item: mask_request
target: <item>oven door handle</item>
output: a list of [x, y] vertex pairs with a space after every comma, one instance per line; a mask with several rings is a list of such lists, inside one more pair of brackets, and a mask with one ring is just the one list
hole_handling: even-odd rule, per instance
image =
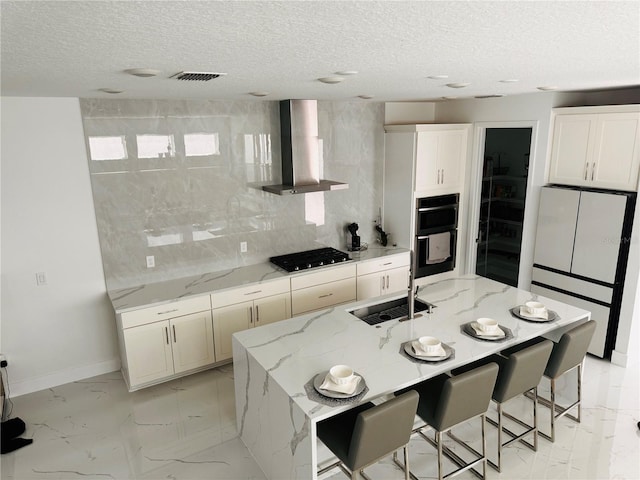
[[416, 210], [419, 212], [426, 212], [431, 211], [444, 210], [449, 209], [458, 210], [459, 206], [458, 204], [450, 204], [448, 205], [439, 206], [431, 207], [421, 207]]

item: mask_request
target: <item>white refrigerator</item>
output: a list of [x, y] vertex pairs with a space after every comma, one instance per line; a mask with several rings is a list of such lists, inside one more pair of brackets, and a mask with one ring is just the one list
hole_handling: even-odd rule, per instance
[[602, 358], [610, 358], [615, 343], [627, 262], [636, 197], [635, 193], [554, 186], [542, 187], [538, 217], [531, 291], [590, 311], [592, 319], [597, 322], [597, 328], [588, 351]]

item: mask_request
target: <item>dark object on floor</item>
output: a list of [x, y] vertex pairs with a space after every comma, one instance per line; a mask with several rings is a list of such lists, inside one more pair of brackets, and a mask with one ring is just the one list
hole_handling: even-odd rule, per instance
[[0, 439], [1, 443], [0, 454], [8, 453], [30, 444], [34, 441], [31, 439], [18, 438], [19, 435], [23, 434], [26, 428], [24, 421], [19, 418], [12, 418], [0, 424]]

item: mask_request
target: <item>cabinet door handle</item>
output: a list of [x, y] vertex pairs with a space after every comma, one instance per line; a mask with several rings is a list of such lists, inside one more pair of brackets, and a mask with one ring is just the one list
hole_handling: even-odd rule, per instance
[[595, 180], [594, 179], [594, 175], [596, 162], [595, 164], [595, 162], [593, 163], [592, 164], [591, 177], [591, 181]]
[[162, 315], [170, 313], [176, 312], [179, 310], [176, 308], [174, 309], [173, 309], [161, 312], [157, 312], [158, 315]]
[[317, 298], [324, 298], [329, 297], [333, 295], [333, 293], [327, 293], [329, 294], [322, 295]]
[[253, 324], [253, 307], [248, 307], [249, 316], [249, 320], [250, 324]]
[[176, 324], [172, 325], [173, 335], [174, 339], [174, 343], [178, 342], [177, 341], [175, 326], [175, 325]]
[[441, 184], [444, 184], [444, 169], [442, 169], [442, 174], [441, 179], [442, 177]]
[[389, 275], [387, 275], [386, 278], [386, 288], [389, 289]]
[[259, 306], [257, 305], [255, 306], [256, 314], [256, 324], [259, 323], [260, 319], [259, 318]]
[[166, 341], [167, 345], [169, 345], [169, 340], [168, 329], [169, 328], [165, 327], [165, 331]]
[[585, 167], [584, 178], [585, 182], [588, 178], [588, 172], [589, 166], [589, 162], [587, 162]]
[[384, 292], [385, 288], [385, 281], [384, 277], [385, 276], [381, 277], [381, 291]]

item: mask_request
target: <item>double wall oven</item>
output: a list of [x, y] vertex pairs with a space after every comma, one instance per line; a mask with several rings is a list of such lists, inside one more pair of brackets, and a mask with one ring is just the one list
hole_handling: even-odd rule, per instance
[[416, 200], [415, 260], [415, 277], [417, 278], [453, 270], [455, 268], [457, 237], [459, 202], [459, 194], [450, 194], [420, 198]]

